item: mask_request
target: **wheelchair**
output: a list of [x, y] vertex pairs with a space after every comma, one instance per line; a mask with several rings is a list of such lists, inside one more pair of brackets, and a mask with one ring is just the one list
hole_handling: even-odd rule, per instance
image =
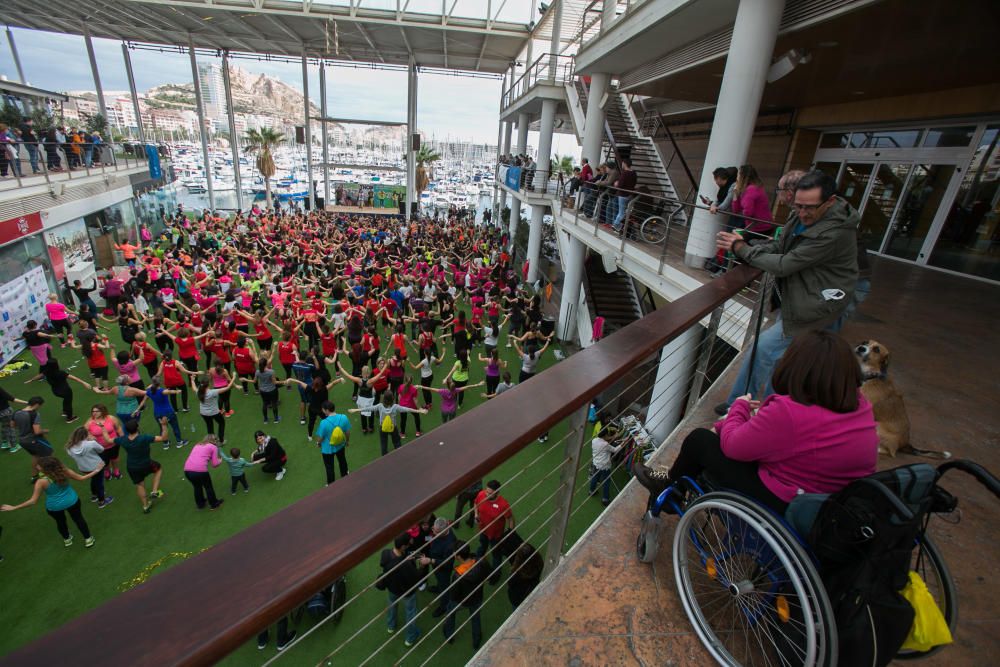
[[[819, 561], [804, 538], [827, 495], [806, 493], [793, 500], [784, 516], [743, 494], [720, 488], [703, 475], [697, 479], [683, 478], [649, 501], [637, 540], [637, 559], [650, 564], [657, 554], [665, 513], [679, 516], [674, 535], [672, 553], [675, 581], [685, 611], [701, 642], [720, 665], [773, 665], [815, 667], [835, 667], [838, 663], [838, 637], [835, 617], [819, 568]], [[940, 552], [926, 531], [926, 518], [910, 558], [910, 569], [920, 574], [952, 632], [957, 622], [957, 598], [954, 582]], [[1000, 482], [984, 469], [971, 461], [957, 460], [941, 464], [933, 473], [933, 488], [944, 500], [931, 507], [927, 516], [955, 511], [958, 500], [936, 485], [946, 471], [957, 468], [971, 475], [1000, 498]], [[899, 659], [922, 658], [937, 652], [941, 646], [925, 651], [902, 650], [895, 655]], [[896, 499], [900, 512], [909, 512], [903, 503]]]

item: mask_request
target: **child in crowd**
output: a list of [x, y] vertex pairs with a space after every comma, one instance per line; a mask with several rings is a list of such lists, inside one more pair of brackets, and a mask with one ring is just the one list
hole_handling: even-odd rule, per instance
[[230, 448], [228, 456], [220, 446], [219, 450], [221, 458], [228, 464], [231, 480], [231, 495], [235, 495], [239, 484], [242, 484], [245, 493], [249, 493], [249, 486], [246, 478], [245, 469], [260, 462], [261, 461], [251, 462], [241, 456], [241, 450], [235, 447]]

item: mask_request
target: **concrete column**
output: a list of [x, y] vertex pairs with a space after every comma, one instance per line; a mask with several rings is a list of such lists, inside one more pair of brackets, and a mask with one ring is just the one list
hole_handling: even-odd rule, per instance
[[[737, 13], [731, 42], [715, 111], [715, 115], [699, 184], [699, 194], [712, 198], [717, 191], [711, 171], [720, 166], [739, 165], [745, 163], [772, 57], [775, 41], [784, 6], [786, 0], [741, 0]], [[707, 210], [695, 209], [685, 253], [685, 263], [693, 267], [701, 267], [706, 259], [715, 255], [715, 237], [725, 216], [713, 216]]]
[[528, 129], [530, 121], [530, 116], [526, 113], [519, 113], [517, 123], [518, 131], [517, 138], [516, 151], [519, 156], [527, 153], [527, 147]]
[[517, 195], [512, 195], [510, 206], [511, 210], [508, 229], [509, 241], [509, 250], [513, 255], [514, 247], [514, 239], [520, 219], [521, 202]]
[[134, 74], [131, 63], [130, 54], [126, 43], [123, 41], [122, 46], [123, 56], [132, 103], [137, 125], [140, 142], [145, 142], [139, 103], [134, 78]]
[[315, 191], [313, 177], [313, 166], [312, 155], [310, 105], [308, 82], [308, 61], [306, 53], [304, 51], [301, 57], [302, 69], [302, 77], [304, 113], [304, 135], [306, 147], [308, 195], [309, 209], [312, 210], [315, 206]]
[[411, 59], [408, 70], [407, 99], [407, 127], [406, 150], [407, 159], [406, 170], [406, 216], [410, 217], [414, 202], [418, 201], [416, 190], [416, 153], [412, 149], [412, 137], [417, 131], [417, 71], [415, 61]]
[[242, 186], [241, 169], [239, 159], [239, 140], [235, 124], [235, 115], [233, 104], [229, 63], [229, 49], [223, 51], [222, 62], [223, 83], [226, 103], [232, 161], [235, 181], [237, 206], [240, 210], [244, 210], [244, 204]]
[[[505, 155], [509, 155], [511, 150], [511, 142], [513, 123], [509, 121], [504, 121], [504, 131], [502, 149], [501, 154]], [[499, 214], [507, 204], [507, 194], [505, 190], [501, 188], [499, 190], [499, 204], [497, 212], [497, 219], [499, 222]], [[499, 182], [497, 182], [498, 188], [499, 186]]]
[[552, 178], [550, 163], [555, 116], [557, 105], [557, 101], [553, 99], [543, 99], [542, 104], [537, 161], [537, 167], [533, 183], [535, 192], [545, 192], [547, 181]]
[[534, 283], [541, 275], [538, 268], [540, 257], [540, 252], [542, 235], [543, 219], [546, 207], [542, 206], [532, 205], [529, 232], [529, 237], [527, 245], [527, 260], [529, 263], [529, 267], [527, 275], [527, 283]]
[[558, 55], [560, 50], [561, 27], [563, 12], [563, 0], [553, 0], [554, 4], [549, 11], [554, 12], [550, 46], [549, 79], [555, 82], [557, 68], [559, 63]]
[[588, 95], [582, 151], [582, 157], [588, 158], [589, 162], [595, 170], [601, 159], [602, 146], [604, 141], [605, 112], [600, 105], [601, 100], [607, 91], [610, 75], [605, 73], [593, 73], [591, 77], [590, 89]]
[[[215, 205], [212, 172], [212, 165], [209, 157], [208, 142], [206, 134], [204, 108], [196, 57], [191, 36], [189, 34], [189, 55], [192, 73], [197, 115], [198, 115], [203, 161], [205, 171], [207, 191], [210, 209], [215, 210]], [[138, 117], [138, 101], [136, 97], [136, 114]], [[141, 128], [141, 118], [139, 124]]]
[[20, 83], [26, 85], [26, 80], [22, 66], [17, 49], [15, 39], [11, 29], [7, 26], [6, 31], [7, 40], [13, 59]]
[[324, 206], [329, 205], [330, 201], [329, 160], [328, 130], [327, 119], [328, 115], [325, 67], [325, 63], [321, 58], [319, 66], [319, 81], [321, 100], [321, 134], [323, 163], [322, 172], [323, 178]]
[[[103, 90], [100, 79], [99, 70], [97, 64], [96, 57], [88, 25], [85, 21], [82, 25], [86, 48], [91, 69], [97, 97], [99, 113], [107, 120], [107, 109]], [[17, 58], [15, 51], [15, 62]]]
[[574, 236], [569, 236], [568, 242], [563, 245], [564, 253], [562, 258], [564, 275], [560, 304], [560, 308], [557, 334], [560, 340], [569, 342], [573, 340], [578, 332], [577, 322], [578, 318], [577, 308], [579, 304], [584, 265], [585, 247], [583, 243]]
[[610, 27], [616, 18], [617, 0], [603, 0], [600, 28], [600, 34], [605, 33]]
[[646, 428], [653, 437], [657, 446], [665, 440], [679, 422], [686, 404], [689, 384], [698, 359], [698, 349], [703, 329], [696, 324], [661, 349], [660, 361], [645, 422]]

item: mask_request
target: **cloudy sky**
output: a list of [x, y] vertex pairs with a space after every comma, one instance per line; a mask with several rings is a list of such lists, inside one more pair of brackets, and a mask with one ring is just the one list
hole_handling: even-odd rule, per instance
[[[437, 138], [472, 139], [483, 142], [496, 143], [500, 80], [431, 74], [420, 75], [418, 86], [418, 127]], [[328, 108], [330, 116], [406, 122], [406, 77], [404, 72], [334, 67], [327, 70]], [[94, 89], [83, 37], [14, 28], [13, 32], [27, 80], [34, 86], [57, 91]], [[137, 89], [141, 92], [155, 85], [192, 82], [188, 54], [133, 50], [131, 54]], [[112, 40], [93, 39], [102, 85], [105, 91], [126, 91], [128, 87], [120, 43]], [[233, 64], [251, 72], [267, 74], [301, 90], [301, 64], [235, 59]], [[5, 38], [0, 51], [0, 74], [17, 81], [17, 72]], [[318, 68], [310, 67], [310, 98], [319, 106]], [[572, 152], [576, 142], [568, 137], [558, 137], [556, 152]], [[528, 143], [538, 145], [533, 132]]]

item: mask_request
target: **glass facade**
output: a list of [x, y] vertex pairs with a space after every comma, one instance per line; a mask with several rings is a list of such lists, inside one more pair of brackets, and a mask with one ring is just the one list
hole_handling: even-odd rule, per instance
[[177, 209], [178, 201], [177, 186], [173, 182], [156, 189], [142, 193], [136, 197], [135, 202], [139, 223], [148, 227], [154, 239], [166, 229], [163, 221], [164, 215], [172, 214]]

